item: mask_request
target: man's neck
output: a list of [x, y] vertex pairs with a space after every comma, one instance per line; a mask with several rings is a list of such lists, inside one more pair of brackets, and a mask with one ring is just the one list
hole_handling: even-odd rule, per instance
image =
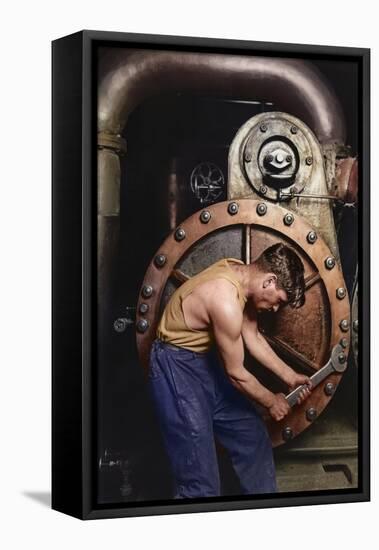
[[232, 265], [231, 267], [237, 278], [241, 286], [243, 292], [247, 299], [249, 298], [255, 293], [256, 289], [260, 282], [260, 279], [264, 276], [260, 270], [254, 264], [247, 265]]

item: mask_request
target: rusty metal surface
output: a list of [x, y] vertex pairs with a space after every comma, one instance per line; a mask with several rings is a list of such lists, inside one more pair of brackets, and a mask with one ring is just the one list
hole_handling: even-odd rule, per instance
[[173, 51], [134, 50], [127, 48], [112, 52], [112, 56], [100, 61], [98, 108], [98, 131], [116, 134], [121, 133], [132, 110], [144, 100], [159, 93], [180, 91], [235, 98], [237, 89], [239, 99], [256, 99], [261, 97], [273, 102], [281, 109], [292, 113], [303, 119], [313, 130], [321, 142], [337, 142], [344, 143], [346, 135], [344, 116], [340, 103], [334, 91], [318, 70], [312, 63], [303, 60], [245, 55], [247, 56]]
[[334, 192], [346, 203], [356, 203], [358, 191], [358, 159], [355, 157], [347, 157], [349, 158], [339, 159], [336, 160], [335, 182], [335, 188]]
[[[289, 226], [283, 222], [288, 210], [266, 202], [266, 213], [262, 215], [257, 214], [257, 208], [261, 201], [243, 199], [236, 201], [238, 213], [230, 214], [229, 202], [218, 203], [207, 208], [212, 216], [207, 224], [201, 222], [199, 212], [190, 217], [179, 227], [185, 231], [185, 238], [178, 242], [172, 233], [164, 242], [157, 252], [167, 257], [164, 266], [158, 268], [153, 259], [146, 273], [142, 286], [152, 286], [152, 294], [148, 299], [140, 297], [139, 303], [148, 303], [150, 309], [144, 314], [138, 314], [137, 321], [144, 319], [148, 324], [147, 331], [137, 334], [137, 345], [141, 362], [147, 368], [151, 344], [154, 339], [165, 293], [167, 298], [167, 285], [171, 286], [172, 292], [176, 283], [169, 279], [171, 272], [179, 268], [185, 275], [191, 276], [205, 268], [209, 260], [206, 250], [206, 237], [220, 231], [224, 232], [224, 242], [230, 242], [226, 230], [239, 231], [240, 241], [225, 248], [226, 256], [230, 255], [230, 247], [235, 247], [236, 257], [245, 259], [246, 245], [244, 236], [246, 225], [251, 226], [250, 247], [252, 261], [266, 243], [281, 240], [292, 246], [303, 258], [309, 283], [307, 294], [308, 307], [295, 310], [284, 308], [274, 325], [269, 326], [269, 337], [275, 339], [278, 347], [284, 342], [288, 356], [297, 370], [320, 368], [331, 349], [344, 337], [348, 338], [347, 354], [350, 334], [350, 308], [347, 294], [343, 299], [337, 299], [337, 288], [345, 288], [343, 276], [337, 262], [331, 270], [327, 268], [325, 260], [333, 255], [321, 236], [312, 245], [306, 238], [313, 229], [302, 217], [295, 215], [293, 223]], [[268, 426], [274, 446], [284, 443], [283, 430], [290, 427], [293, 438], [312, 424], [308, 410], [315, 409], [317, 418], [333, 396], [325, 392], [325, 384], [332, 382], [336, 388], [342, 375], [334, 374], [314, 390], [310, 398], [296, 408], [280, 423], [268, 420]], [[313, 338], [315, 343], [310, 349], [302, 343]], [[345, 326], [340, 324], [343, 320], [347, 322], [347, 331]], [[305, 365], [301, 369], [301, 359]]]
[[[248, 120], [238, 131], [229, 150], [228, 199], [248, 198], [270, 200], [278, 203], [280, 191], [285, 192], [293, 191], [306, 195], [329, 195], [325, 174], [324, 159], [320, 145], [312, 131], [299, 119], [287, 113], [279, 112], [273, 112], [257, 115]], [[295, 214], [300, 214], [310, 223], [325, 240], [337, 261], [339, 261], [339, 251], [333, 215], [332, 204], [326, 200], [314, 198], [307, 198], [303, 196], [282, 202], [285, 206]], [[287, 187], [281, 188], [274, 182], [266, 179], [262, 158], [266, 150], [269, 154], [274, 143], [274, 150], [280, 142], [287, 151], [292, 151], [294, 176], [288, 183]]]

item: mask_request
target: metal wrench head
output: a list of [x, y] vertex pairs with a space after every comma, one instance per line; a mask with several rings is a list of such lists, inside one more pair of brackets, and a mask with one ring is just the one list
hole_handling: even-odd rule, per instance
[[341, 373], [345, 371], [347, 367], [347, 356], [344, 350], [340, 344], [337, 344], [337, 345], [333, 347], [330, 359], [333, 368], [336, 372]]

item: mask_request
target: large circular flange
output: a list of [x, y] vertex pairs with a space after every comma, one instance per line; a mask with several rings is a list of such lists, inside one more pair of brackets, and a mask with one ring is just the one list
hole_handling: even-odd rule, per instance
[[[311, 145], [300, 125], [296, 125], [282, 113], [277, 112], [258, 117], [256, 124], [251, 128], [247, 137], [241, 145], [240, 156], [240, 164], [248, 181], [255, 191], [267, 199], [278, 200], [278, 189], [288, 190], [289, 186], [295, 189], [297, 193], [301, 193], [311, 176], [313, 168], [313, 158]], [[275, 159], [280, 155], [280, 165]], [[270, 170], [270, 162], [272, 166], [272, 170]], [[270, 172], [273, 174], [270, 178]]]
[[[142, 316], [137, 314], [136, 322], [144, 318], [148, 323], [148, 328], [143, 332], [137, 332], [137, 346], [140, 359], [144, 367], [148, 368], [150, 349], [155, 336], [160, 314], [161, 301], [166, 284], [182, 256], [188, 252], [191, 247], [210, 233], [215, 232], [228, 226], [247, 225], [269, 230], [284, 235], [294, 247], [300, 248], [316, 269], [325, 289], [329, 304], [330, 326], [329, 351], [344, 338], [346, 343], [345, 352], [347, 356], [350, 338], [350, 307], [347, 294], [343, 299], [337, 298], [336, 291], [340, 288], [346, 288], [342, 273], [337, 263], [329, 270], [324, 261], [331, 256], [330, 249], [319, 235], [316, 241], [309, 242], [307, 236], [314, 230], [303, 217], [295, 216], [293, 222], [288, 226], [284, 221], [289, 211], [277, 205], [266, 203], [267, 209], [264, 215], [260, 215], [258, 206], [262, 201], [247, 199], [237, 200], [238, 212], [232, 216], [228, 210], [230, 202], [226, 201], [207, 207], [211, 217], [207, 224], [201, 223], [200, 218], [201, 212], [197, 212], [182, 223], [180, 227], [185, 230], [186, 238], [180, 242], [175, 239], [175, 230], [170, 234], [156, 253], [147, 270], [141, 289], [151, 286], [153, 290], [152, 296], [149, 300], [149, 311]], [[328, 403], [334, 393], [326, 392], [324, 387], [328, 383], [337, 386], [342, 375], [337, 373], [331, 375], [321, 384], [315, 388], [310, 396], [303, 404], [295, 406], [282, 422], [266, 421], [274, 447], [283, 444], [286, 440], [283, 435], [289, 427], [293, 438], [311, 425], [313, 416], [309, 414], [309, 410], [316, 410], [318, 416]], [[167, 258], [163, 267], [158, 267], [154, 261], [154, 257], [161, 254]], [[141, 293], [136, 311], [140, 312], [140, 304], [145, 300]], [[316, 369], [320, 368], [324, 365], [317, 365]]]

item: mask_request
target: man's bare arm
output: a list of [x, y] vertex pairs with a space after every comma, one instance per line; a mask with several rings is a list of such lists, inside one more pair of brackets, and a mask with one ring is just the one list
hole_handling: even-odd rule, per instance
[[297, 373], [280, 358], [271, 347], [263, 336], [259, 331], [256, 317], [251, 308], [246, 307], [243, 315], [242, 336], [249, 353], [264, 366], [273, 372], [279, 377], [291, 388], [295, 387], [302, 384], [308, 384], [309, 388], [312, 386], [309, 377]]
[[221, 301], [218, 296], [213, 299], [209, 311], [214, 333], [215, 339], [223, 361], [227, 375], [234, 386], [249, 397], [269, 409], [270, 415], [276, 420], [281, 420], [289, 412], [289, 406], [282, 394], [275, 394], [263, 386], [243, 365], [244, 355], [243, 341], [241, 334], [243, 320], [243, 316], [238, 302], [236, 298], [235, 289], [232, 288], [223, 290], [223, 298]]

